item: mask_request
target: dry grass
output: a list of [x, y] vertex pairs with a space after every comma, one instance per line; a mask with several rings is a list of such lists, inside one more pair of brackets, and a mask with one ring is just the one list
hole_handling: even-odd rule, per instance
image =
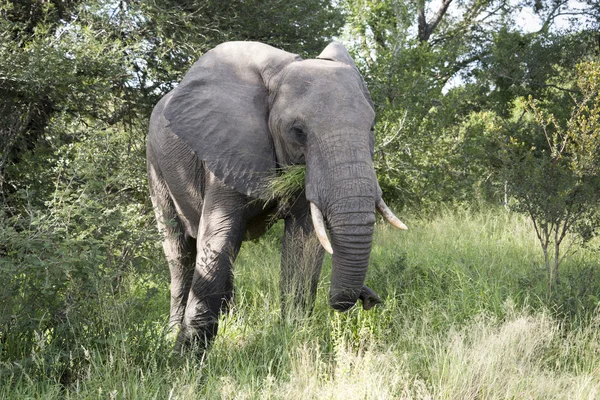
[[[600, 332], [596, 329], [587, 329], [577, 333], [566, 333], [560, 325], [545, 313], [530, 314], [523, 312], [512, 312], [505, 321], [500, 322], [481, 314], [461, 329], [452, 330], [446, 334], [416, 338], [425, 348], [428, 368], [420, 374], [415, 373], [410, 354], [399, 352], [393, 344], [368, 343], [358, 349], [343, 341], [337, 344], [332, 353], [323, 354], [317, 341], [303, 343], [292, 349], [288, 373], [284, 380], [269, 374], [260, 381], [247, 382], [232, 375], [221, 377], [218, 399], [338, 399], [342, 400], [377, 399], [453, 399], [458, 400], [485, 399], [597, 399], [600, 395], [600, 365], [574, 368], [568, 365], [572, 356], [569, 352], [587, 348], [597, 353], [593, 363], [600, 362]], [[180, 398], [193, 399], [180, 391]]]
[[465, 329], [451, 333], [441, 347], [436, 350], [431, 372], [432, 391], [436, 399], [592, 399], [600, 397], [600, 377], [598, 369], [573, 371], [561, 364], [561, 360], [569, 358], [568, 354], [560, 353], [583, 343], [589, 345], [600, 340], [598, 333], [589, 331], [576, 334], [566, 338], [562, 337], [564, 332], [558, 324], [544, 313], [530, 315], [522, 313], [513, 315], [503, 323], [497, 324], [486, 318], [479, 318]]

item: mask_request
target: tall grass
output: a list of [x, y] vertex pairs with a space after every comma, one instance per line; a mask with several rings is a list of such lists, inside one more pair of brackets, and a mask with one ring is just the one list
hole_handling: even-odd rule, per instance
[[[73, 356], [72, 378], [65, 386], [57, 376], [42, 376], [42, 368], [23, 368], [5, 363], [0, 383], [0, 398], [231, 399], [517, 399], [591, 399], [600, 397], [600, 315], [597, 296], [600, 292], [600, 257], [591, 250], [580, 251], [564, 264], [564, 279], [554, 296], [546, 296], [543, 263], [527, 220], [500, 210], [441, 212], [436, 218], [408, 220], [409, 232], [400, 232], [378, 223], [367, 284], [380, 294], [385, 304], [367, 312], [357, 307], [344, 314], [334, 312], [326, 305], [331, 259], [326, 258], [313, 314], [291, 318], [280, 316], [279, 255], [281, 226], [259, 242], [245, 243], [235, 266], [236, 283], [235, 306], [222, 320], [216, 341], [205, 359], [171, 357], [171, 342], [164, 330], [168, 309], [168, 282], [140, 285], [131, 275], [127, 292], [106, 300], [99, 309], [109, 343], [104, 347], [90, 347], [83, 336], [79, 345], [81, 352]], [[53, 354], [50, 348], [47, 354], [31, 354], [40, 365]]]

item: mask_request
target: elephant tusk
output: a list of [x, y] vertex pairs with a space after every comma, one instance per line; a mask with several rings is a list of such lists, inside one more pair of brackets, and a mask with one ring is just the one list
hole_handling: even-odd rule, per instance
[[386, 220], [395, 227], [402, 230], [407, 230], [408, 228], [404, 223], [397, 218], [385, 203], [382, 198], [377, 202], [376, 207], [377, 209]]
[[318, 239], [320, 243], [323, 247], [328, 253], [333, 254], [333, 250], [327, 236], [324, 221], [323, 215], [319, 209], [315, 204], [311, 202], [310, 207], [313, 225]]

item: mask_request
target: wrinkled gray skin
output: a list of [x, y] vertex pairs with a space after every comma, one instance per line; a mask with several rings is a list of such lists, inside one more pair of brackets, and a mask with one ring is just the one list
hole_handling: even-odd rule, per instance
[[[331, 43], [317, 59], [303, 60], [296, 55], [256, 42], [231, 42], [222, 44], [205, 54], [188, 72], [179, 86], [162, 98], [152, 113], [147, 146], [147, 163], [150, 192], [160, 230], [166, 233], [163, 246], [171, 271], [171, 300], [170, 325], [179, 329], [178, 343], [184, 345], [195, 343], [206, 346], [217, 331], [218, 316], [231, 300], [233, 288], [232, 264], [244, 239], [259, 237], [276, 217], [286, 219], [282, 255], [282, 296], [293, 296], [295, 304], [310, 307], [314, 298], [324, 252], [316, 241], [309, 209], [309, 201], [318, 206], [326, 220], [334, 253], [329, 301], [335, 310], [346, 311], [361, 298], [366, 309], [379, 302], [378, 296], [364, 285], [371, 248], [375, 217], [375, 203], [381, 196], [373, 165], [373, 134], [374, 110], [366, 87], [346, 49], [339, 43]], [[280, 166], [306, 164], [306, 189], [283, 214], [275, 201], [267, 201], [264, 189], [265, 180]]]

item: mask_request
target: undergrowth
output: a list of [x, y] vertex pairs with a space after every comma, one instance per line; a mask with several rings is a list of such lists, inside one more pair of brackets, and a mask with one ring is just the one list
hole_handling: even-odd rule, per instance
[[435, 218], [408, 220], [410, 231], [400, 233], [379, 220], [366, 284], [378, 292], [385, 303], [367, 312], [357, 307], [343, 314], [332, 311], [327, 304], [331, 260], [327, 255], [312, 315], [281, 317], [279, 286], [280, 225], [260, 241], [245, 243], [235, 266], [235, 306], [222, 318], [218, 337], [205, 359], [171, 356], [172, 339], [165, 331], [168, 309], [168, 281], [159, 281], [157, 274], [144, 274], [138, 269], [124, 274], [118, 292], [107, 294], [94, 303], [94, 325], [75, 319], [66, 324], [75, 332], [68, 355], [51, 336], [59, 333], [34, 329], [38, 343], [24, 359], [7, 357], [18, 343], [17, 336], [2, 336], [0, 398], [229, 399], [390, 399], [494, 399], [505, 398], [590, 399], [600, 397], [600, 277], [598, 253], [593, 246], [579, 251], [565, 262], [563, 279], [552, 296], [546, 295], [543, 264], [528, 220], [499, 209], [484, 211], [441, 211]]

